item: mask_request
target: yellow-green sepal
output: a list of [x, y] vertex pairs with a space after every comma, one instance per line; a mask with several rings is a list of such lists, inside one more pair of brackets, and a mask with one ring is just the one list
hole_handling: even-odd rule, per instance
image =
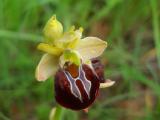
[[95, 58], [101, 55], [107, 46], [107, 42], [104, 41], [96, 37], [88, 37], [81, 39], [77, 46], [75, 50], [77, 50], [77, 51], [81, 56], [83, 61], [89, 60], [93, 58]]
[[47, 80], [47, 79], [55, 74], [58, 68], [58, 62], [59, 64], [58, 57], [56, 56], [54, 56], [46, 53], [46, 54], [43, 55], [38, 65], [37, 66], [35, 76], [38, 81], [43, 81]]

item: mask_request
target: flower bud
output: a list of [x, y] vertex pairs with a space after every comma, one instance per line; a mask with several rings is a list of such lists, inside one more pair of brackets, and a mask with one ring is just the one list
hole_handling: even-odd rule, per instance
[[63, 26], [62, 25], [56, 18], [56, 16], [52, 16], [48, 21], [45, 26], [43, 32], [44, 32], [45, 40], [46, 38], [47, 42], [52, 43], [54, 42], [54, 40], [58, 39], [62, 34], [63, 30]]

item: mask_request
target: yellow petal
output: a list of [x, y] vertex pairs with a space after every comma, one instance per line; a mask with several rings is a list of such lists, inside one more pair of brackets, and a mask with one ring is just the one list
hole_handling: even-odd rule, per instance
[[74, 30], [74, 29], [73, 25], [72, 27], [69, 31], [69, 32], [64, 33], [64, 35], [59, 39], [55, 41], [54, 42], [55, 45], [60, 48], [72, 48], [76, 46], [78, 42], [77, 41], [81, 38], [83, 30], [82, 28], [77, 29], [79, 30]]
[[101, 55], [107, 46], [107, 42], [104, 41], [96, 37], [87, 37], [85, 38], [80, 41], [79, 42], [79, 43], [76, 49], [80, 54], [83, 60], [85, 61], [89, 59], [95, 58]]
[[75, 34], [79, 40], [82, 36], [83, 28], [81, 26], [79, 29], [75, 31]]
[[49, 43], [53, 43], [55, 39], [56, 40], [57, 39], [62, 35], [63, 31], [63, 27], [61, 23], [57, 20], [55, 15], [51, 17], [46, 24], [43, 31], [44, 33], [45, 38], [46, 38]]
[[105, 83], [100, 83], [100, 88], [106, 88], [111, 86], [114, 85], [115, 81], [112, 81], [108, 79], [108, 80], [105, 81]]
[[48, 44], [44, 43], [40, 43], [37, 47], [37, 49], [41, 50], [42, 51], [56, 56], [60, 56], [63, 51], [62, 49], [58, 48]]
[[80, 40], [82, 36], [83, 28], [80, 27], [79, 29], [75, 31], [75, 38], [69, 43], [67, 47], [68, 49], [72, 49], [76, 48], [77, 44], [78, 45]]
[[35, 76], [38, 81], [43, 81], [47, 80], [50, 76], [54, 75], [58, 68], [58, 57], [50, 55], [51, 54], [44, 54], [41, 59], [36, 69], [36, 73]]
[[76, 39], [74, 40], [67, 45], [68, 50], [69, 49], [73, 49], [76, 48], [76, 47], [78, 44], [80, 40], [81, 39]]

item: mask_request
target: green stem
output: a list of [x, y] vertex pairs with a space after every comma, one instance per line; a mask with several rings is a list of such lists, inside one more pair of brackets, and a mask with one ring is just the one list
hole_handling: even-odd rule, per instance
[[62, 107], [58, 105], [56, 108], [54, 115], [55, 116], [51, 116], [53, 117], [49, 120], [62, 120], [64, 112], [64, 108], [62, 108]]
[[158, 11], [158, 1], [156, 0], [150, 0], [151, 4], [152, 14], [153, 17], [152, 18], [153, 29], [154, 33], [153, 32], [155, 43], [157, 58], [159, 67], [160, 69], [160, 36], [159, 32], [160, 34], [159, 26]]

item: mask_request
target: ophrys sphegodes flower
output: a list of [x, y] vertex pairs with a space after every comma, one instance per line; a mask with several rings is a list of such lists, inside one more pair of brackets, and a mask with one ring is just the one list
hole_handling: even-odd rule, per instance
[[63, 27], [61, 23], [57, 20], [55, 16], [52, 16], [47, 23], [44, 28], [44, 42], [39, 44], [37, 48], [46, 53], [42, 57], [36, 69], [36, 79], [39, 81], [43, 81], [47, 80], [50, 76], [55, 76], [54, 82], [55, 96], [57, 102], [64, 107], [74, 110], [78, 110], [87, 109], [95, 100], [99, 92], [99, 88], [103, 88], [108, 87], [113, 85], [115, 83], [112, 81], [105, 81], [104, 76], [104, 71], [103, 66], [98, 59], [94, 59], [101, 55], [107, 46], [106, 42], [96, 37], [90, 37], [82, 38], [83, 28], [76, 29], [73, 25], [68, 32], [63, 32]]

